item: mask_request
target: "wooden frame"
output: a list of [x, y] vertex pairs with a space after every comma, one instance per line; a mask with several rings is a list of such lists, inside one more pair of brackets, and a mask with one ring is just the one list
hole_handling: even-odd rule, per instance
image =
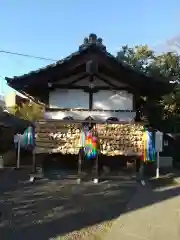
[[[92, 124], [90, 123], [97, 124], [106, 124], [104, 123], [111, 124], [131, 124], [132, 122], [123, 121], [125, 122], [114, 121], [104, 121], [86, 120], [81, 121], [79, 120], [48, 120], [48, 122], [53, 122], [57, 121], [61, 123], [67, 124], [80, 123], [85, 123]], [[79, 150], [78, 159], [78, 165], [77, 174], [78, 178], [77, 179], [77, 183], [80, 183], [81, 181], [82, 163], [82, 156]], [[95, 173], [93, 181], [94, 183], [98, 183], [99, 181], [99, 176], [98, 172], [99, 172], [98, 166], [99, 156], [99, 151], [97, 151], [97, 154], [95, 162]], [[33, 162], [32, 169], [35, 174], [36, 171], [36, 154], [34, 150], [33, 153]], [[47, 120], [40, 120], [42, 121], [37, 121], [43, 123]]]

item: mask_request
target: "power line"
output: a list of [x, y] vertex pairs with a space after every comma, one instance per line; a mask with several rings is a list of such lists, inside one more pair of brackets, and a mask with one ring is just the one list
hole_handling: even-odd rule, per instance
[[10, 54], [11, 55], [15, 55], [19, 56], [32, 58], [41, 60], [54, 61], [58, 61], [50, 58], [41, 57], [32, 55], [30, 55], [16, 52], [7, 51], [0, 49], [0, 53]]

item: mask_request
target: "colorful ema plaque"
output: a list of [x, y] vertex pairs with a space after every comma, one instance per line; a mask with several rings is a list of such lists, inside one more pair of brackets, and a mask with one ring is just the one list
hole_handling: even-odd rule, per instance
[[87, 126], [85, 126], [82, 133], [82, 144], [84, 148], [84, 150], [85, 158], [89, 160], [92, 159], [94, 159], [97, 155], [97, 138], [95, 133], [95, 129], [94, 127], [91, 131]]
[[142, 160], [145, 162], [154, 162], [156, 159], [155, 142], [155, 133], [147, 130], [144, 130], [143, 136], [143, 140], [144, 144], [143, 145], [143, 149]]

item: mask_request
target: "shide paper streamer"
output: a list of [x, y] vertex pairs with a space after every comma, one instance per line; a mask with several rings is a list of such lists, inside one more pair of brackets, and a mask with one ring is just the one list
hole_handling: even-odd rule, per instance
[[155, 142], [155, 133], [147, 130], [145, 129], [144, 128], [143, 141], [144, 141], [143, 148], [142, 160], [145, 162], [154, 162], [156, 159]]

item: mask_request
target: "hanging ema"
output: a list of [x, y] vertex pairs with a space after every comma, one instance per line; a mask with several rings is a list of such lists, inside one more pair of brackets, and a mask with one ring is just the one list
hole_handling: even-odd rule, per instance
[[97, 154], [97, 138], [95, 132], [96, 130], [94, 126], [92, 130], [91, 130], [86, 126], [85, 125], [82, 138], [84, 143], [83, 146], [84, 146], [84, 150], [85, 158], [89, 160], [95, 158]]
[[155, 133], [153, 131], [149, 131], [145, 129], [144, 132], [143, 136], [143, 140], [144, 144], [143, 145], [143, 149], [142, 160], [145, 162], [152, 162], [156, 160], [155, 142]]

